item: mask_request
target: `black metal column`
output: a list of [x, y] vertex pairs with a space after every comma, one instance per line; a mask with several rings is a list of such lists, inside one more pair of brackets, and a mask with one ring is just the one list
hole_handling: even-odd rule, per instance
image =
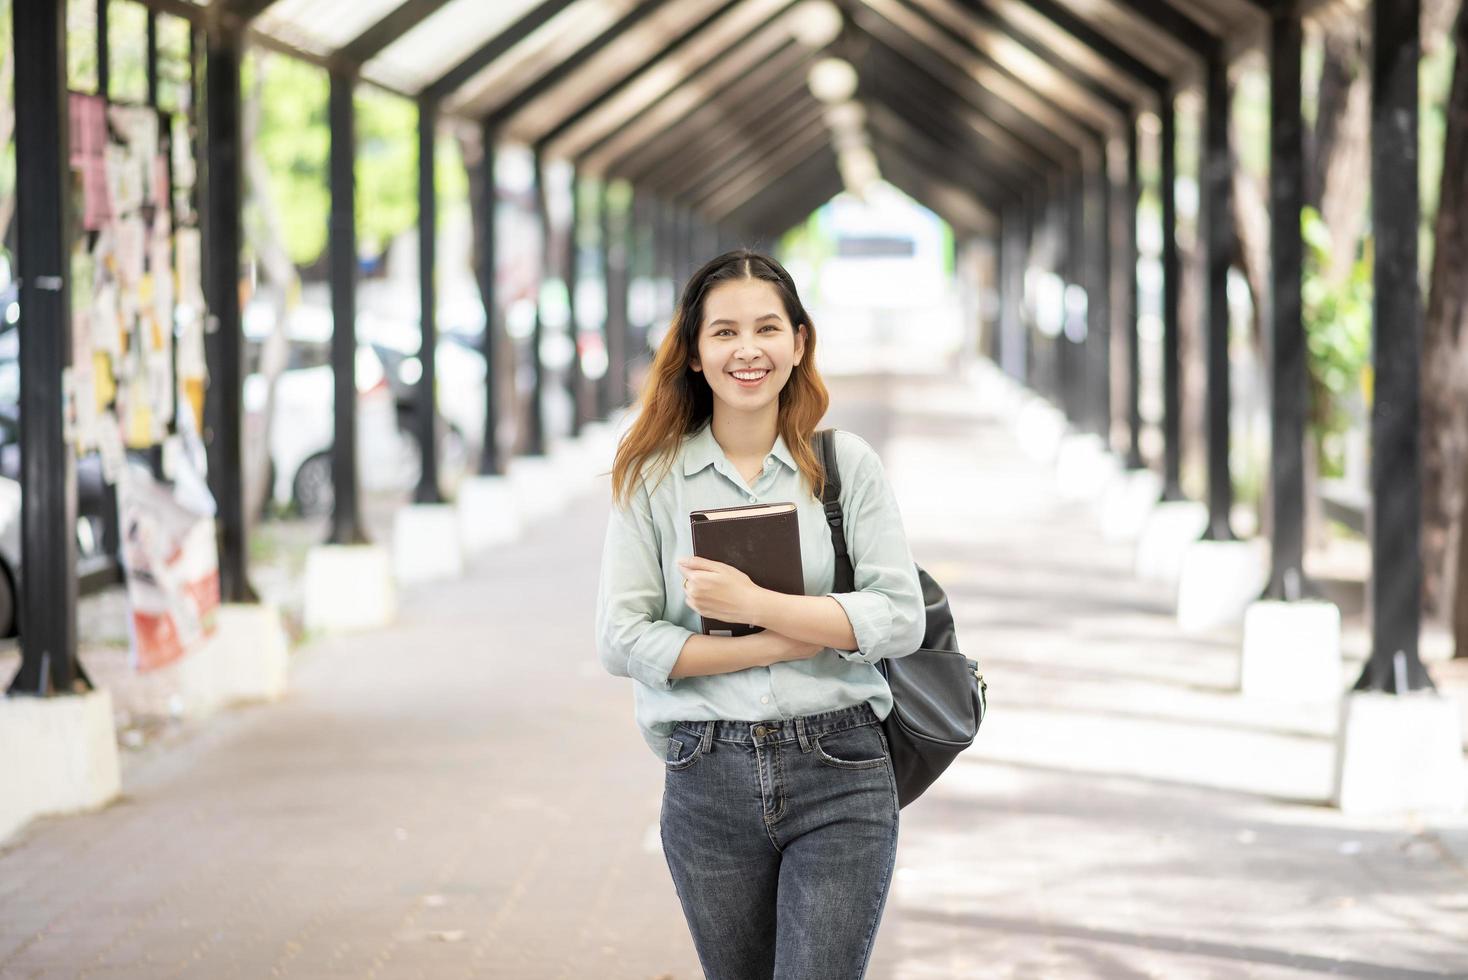
[[478, 474], [485, 476], [503, 475], [498, 448], [498, 392], [496, 347], [498, 335], [497, 266], [497, 190], [495, 161], [496, 149], [496, 131], [490, 124], [481, 126], [481, 160], [473, 176], [479, 192], [472, 199], [472, 205], [481, 210], [477, 276], [484, 310], [484, 326], [481, 342], [481, 352], [485, 362], [485, 414]]
[[1184, 499], [1180, 481], [1181, 461], [1180, 349], [1179, 294], [1180, 265], [1176, 236], [1176, 135], [1174, 93], [1170, 87], [1164, 90], [1160, 100], [1162, 173], [1161, 177], [1163, 273], [1163, 396], [1164, 476], [1163, 499], [1173, 501]]
[[1206, 118], [1200, 168], [1204, 234], [1206, 238], [1207, 301], [1207, 391], [1208, 527], [1204, 536], [1207, 540], [1228, 541], [1236, 539], [1229, 525], [1233, 494], [1229, 461], [1230, 425], [1229, 310], [1227, 292], [1227, 276], [1234, 244], [1231, 206], [1231, 165], [1229, 145], [1229, 95], [1226, 60], [1217, 54], [1205, 64]]
[[570, 225], [564, 258], [563, 274], [567, 297], [568, 330], [571, 343], [571, 356], [567, 368], [565, 383], [572, 407], [570, 418], [570, 436], [579, 436], [583, 424], [589, 420], [585, 395], [586, 379], [582, 370], [580, 350], [580, 333], [576, 296], [579, 274], [579, 237], [582, 214], [580, 199], [580, 179], [573, 171], [571, 186], [572, 199]]
[[1089, 376], [1083, 332], [1088, 316], [1077, 316], [1071, 311], [1075, 288], [1084, 294], [1090, 285], [1087, 281], [1089, 260], [1086, 235], [1084, 172], [1079, 169], [1065, 179], [1064, 188], [1065, 202], [1064, 211], [1067, 233], [1064, 309], [1064, 327], [1059, 342], [1061, 361], [1061, 394], [1065, 415], [1072, 425], [1084, 430], [1088, 397], [1092, 380]]
[[542, 300], [544, 283], [551, 272], [551, 233], [545, 188], [545, 171], [543, 158], [537, 146], [533, 155], [533, 162], [537, 219], [541, 231], [539, 271], [534, 321], [530, 352], [533, 368], [533, 380], [524, 456], [544, 456], [547, 451], [544, 415], [545, 368], [541, 352], [544, 335]]
[[1137, 224], [1141, 190], [1136, 115], [1128, 118], [1126, 146], [1127, 158], [1127, 182], [1123, 213], [1125, 226], [1123, 232], [1126, 289], [1129, 296], [1126, 320], [1122, 326], [1126, 331], [1128, 437], [1125, 464], [1128, 469], [1142, 469], [1144, 464], [1140, 448], [1141, 417], [1140, 412], [1140, 395], [1141, 381], [1139, 321], [1140, 311], [1140, 294], [1137, 274], [1139, 259]]
[[436, 139], [438, 104], [431, 96], [423, 96], [418, 103], [418, 218], [420, 305], [420, 374], [415, 395], [414, 416], [415, 433], [420, 451], [420, 477], [414, 493], [415, 503], [435, 504], [444, 502], [438, 478], [436, 385], [436, 353], [438, 341], [436, 323], [436, 245], [437, 223], [436, 176]]
[[1300, 15], [1290, 8], [1275, 8], [1271, 27], [1270, 184], [1272, 328], [1271, 358], [1272, 396], [1270, 468], [1272, 515], [1271, 570], [1266, 598], [1295, 601], [1304, 595], [1304, 439], [1307, 399], [1307, 366], [1302, 314], [1303, 244], [1299, 220], [1304, 203], [1304, 130], [1301, 109], [1301, 60], [1303, 39]]
[[1093, 201], [1091, 212], [1095, 216], [1091, 238], [1093, 257], [1091, 265], [1093, 289], [1088, 301], [1088, 322], [1087, 343], [1091, 351], [1091, 378], [1094, 385], [1090, 401], [1093, 431], [1101, 438], [1106, 449], [1110, 450], [1111, 396], [1111, 358], [1110, 353], [1111, 321], [1111, 180], [1107, 164], [1106, 147], [1104, 139], [1099, 146], [1099, 163], [1091, 178]]
[[603, 271], [606, 290], [606, 340], [608, 355], [608, 412], [619, 409], [629, 404], [628, 377], [629, 338], [627, 309], [629, 260], [627, 214], [624, 208], [613, 209], [609, 184], [604, 179], [601, 195], [601, 222], [603, 241]]
[[1373, 330], [1375, 385], [1372, 419], [1372, 575], [1371, 580], [1372, 652], [1354, 688], [1398, 693], [1434, 687], [1418, 656], [1422, 583], [1420, 397], [1421, 306], [1418, 282], [1418, 225], [1419, 215], [1418, 128], [1419, 0], [1376, 0], [1374, 8], [1371, 159], [1372, 163], [1371, 204], [1375, 246]]
[[13, 3], [18, 270], [20, 277], [20, 320], [21, 574], [24, 587], [18, 596], [21, 664], [6, 693], [42, 696], [85, 692], [93, 687], [77, 657], [77, 511], [75, 453], [66, 436], [62, 377], [72, 362], [69, 281], [71, 210], [67, 174], [69, 170], [66, 25], [65, 3]]
[[334, 436], [331, 464], [334, 495], [329, 544], [360, 544], [368, 541], [360, 515], [357, 452], [357, 397], [355, 377], [356, 339], [356, 294], [355, 161], [354, 76], [336, 69], [330, 73], [329, 104], [331, 209], [329, 235], [329, 272], [333, 318], [331, 356], [334, 378]]
[[209, 312], [205, 340], [208, 383], [205, 401], [205, 436], [209, 485], [217, 503], [218, 541], [221, 599], [226, 602], [258, 601], [247, 577], [247, 550], [243, 479], [243, 346], [239, 286], [240, 282], [242, 157], [240, 122], [240, 69], [243, 43], [237, 29], [218, 27], [208, 33], [205, 87], [206, 140], [205, 215], [205, 282]]

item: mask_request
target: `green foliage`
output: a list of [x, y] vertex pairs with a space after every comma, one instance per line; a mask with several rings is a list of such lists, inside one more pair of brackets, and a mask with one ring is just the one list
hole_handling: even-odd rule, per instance
[[356, 212], [359, 254], [376, 255], [384, 251], [391, 238], [413, 226], [417, 219], [417, 109], [409, 100], [360, 85], [355, 94], [357, 137], [356, 171], [357, 187]]
[[330, 208], [328, 175], [330, 143], [327, 115], [328, 78], [324, 71], [304, 62], [253, 49], [245, 59], [241, 88], [247, 101], [253, 96], [256, 73], [263, 73], [260, 83], [260, 111], [256, 145], [270, 174], [268, 190], [282, 226], [287, 253], [296, 265], [309, 265], [317, 261], [326, 246]]
[[1361, 421], [1357, 417], [1363, 397], [1370, 401], [1369, 365], [1372, 339], [1373, 259], [1371, 238], [1365, 240], [1362, 254], [1344, 277], [1330, 276], [1331, 234], [1316, 209], [1306, 207], [1301, 213], [1301, 230], [1306, 250], [1302, 292], [1304, 328], [1306, 332], [1312, 428], [1316, 435], [1322, 476], [1340, 476], [1343, 469], [1339, 436]]

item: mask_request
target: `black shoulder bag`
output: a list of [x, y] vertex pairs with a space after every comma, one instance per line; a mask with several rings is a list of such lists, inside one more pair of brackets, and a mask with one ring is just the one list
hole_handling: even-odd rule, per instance
[[[881, 658], [875, 664], [889, 683], [895, 706], [881, 724], [889, 745], [898, 791], [899, 807], [904, 807], [922, 794], [964, 749], [971, 745], [985, 714], [987, 686], [976, 661], [965, 658], [958, 649], [952, 615], [945, 592], [920, 565], [916, 567], [926, 609], [926, 631], [920, 648], [899, 658]], [[854, 592], [854, 571], [846, 545], [839, 497], [841, 486], [834, 444], [834, 430], [824, 429], [814, 434], [826, 475], [823, 501], [836, 558], [834, 592]]]

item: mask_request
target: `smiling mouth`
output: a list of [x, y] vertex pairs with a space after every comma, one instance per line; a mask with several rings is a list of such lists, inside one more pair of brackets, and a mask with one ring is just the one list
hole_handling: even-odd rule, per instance
[[750, 371], [730, 372], [732, 377], [742, 386], [747, 387], [753, 387], [758, 385], [769, 374], [769, 370], [760, 370], [756, 371]]

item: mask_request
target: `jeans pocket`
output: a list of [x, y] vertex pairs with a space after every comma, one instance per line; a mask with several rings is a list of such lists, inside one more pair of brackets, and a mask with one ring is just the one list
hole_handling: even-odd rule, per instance
[[678, 771], [689, 768], [697, 761], [702, 751], [702, 736], [679, 726], [669, 735], [665, 757], [665, 768], [670, 771]]
[[877, 722], [843, 730], [823, 733], [812, 740], [819, 760], [827, 766], [844, 769], [867, 769], [882, 766], [887, 760], [886, 746]]

